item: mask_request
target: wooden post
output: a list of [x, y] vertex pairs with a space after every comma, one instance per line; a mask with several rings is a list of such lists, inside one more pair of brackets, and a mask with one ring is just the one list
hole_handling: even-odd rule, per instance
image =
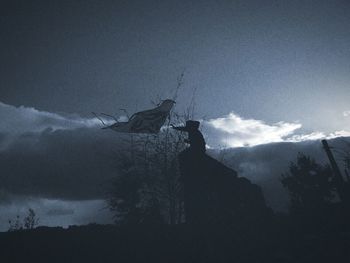
[[347, 169], [344, 170], [344, 171], [348, 184], [350, 182], [350, 178], [349, 173]]
[[327, 141], [325, 139], [323, 140], [322, 141], [323, 147], [327, 155], [331, 165], [334, 175], [334, 180], [336, 188], [338, 191], [339, 196], [342, 201], [345, 201], [345, 188], [344, 190], [345, 183], [340, 171], [340, 170], [330, 149]]

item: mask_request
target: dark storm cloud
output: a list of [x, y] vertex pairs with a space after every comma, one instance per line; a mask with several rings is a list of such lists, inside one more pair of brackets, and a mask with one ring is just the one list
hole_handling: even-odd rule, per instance
[[111, 178], [117, 174], [113, 165], [113, 137], [103, 134], [99, 130], [87, 129], [75, 129], [77, 130], [55, 131], [48, 130], [39, 134], [27, 133], [20, 136], [8, 147], [0, 153], [1, 180], [3, 188], [16, 194], [21, 194], [60, 198], [81, 199], [90, 199], [102, 196]]
[[65, 208], [53, 208], [49, 210], [48, 210], [46, 214], [49, 216], [59, 216], [70, 215], [74, 214], [74, 210], [73, 209]]
[[98, 197], [102, 197], [110, 178], [116, 174], [112, 152], [118, 150], [122, 144], [123, 137], [109, 131], [101, 131], [97, 120], [81, 118], [77, 116], [64, 116], [52, 113], [39, 111], [33, 108], [17, 107], [0, 103], [0, 113], [2, 120], [0, 127], [0, 147], [1, 187], [4, 191], [15, 194], [74, 199], [90, 199]]
[[[4, 118], [0, 125], [1, 142], [0, 155], [0, 172], [1, 189], [0, 196], [3, 202], [15, 201], [14, 196], [30, 196], [38, 198], [68, 199], [73, 200], [96, 199], [104, 198], [113, 177], [117, 175], [117, 153], [124, 150], [129, 140], [129, 136], [121, 134], [108, 130], [101, 130], [99, 122], [95, 120], [72, 115], [66, 116], [25, 107], [15, 107], [0, 103], [0, 113]], [[250, 147], [233, 148], [221, 151], [218, 157], [239, 172], [240, 176], [245, 176], [264, 187], [266, 197], [273, 206], [278, 208], [285, 207], [286, 203], [285, 194], [280, 183], [280, 174], [287, 171], [289, 163], [295, 159], [298, 152], [304, 152], [323, 162], [326, 160], [319, 141], [306, 141], [297, 143], [273, 143]], [[280, 128], [284, 132], [286, 125], [294, 128], [293, 124], [268, 125], [260, 121], [239, 119], [239, 122], [232, 126], [231, 119], [221, 118], [225, 125], [216, 130], [214, 126], [205, 134], [209, 142], [216, 142], [215, 147], [223, 139], [228, 136], [232, 139], [238, 140], [242, 143], [247, 140], [254, 142], [261, 137], [262, 141], [270, 131], [279, 133]], [[241, 136], [223, 133], [222, 129], [241, 129]], [[253, 124], [254, 131], [243, 129], [249, 124]], [[334, 140], [340, 145], [342, 139]]]

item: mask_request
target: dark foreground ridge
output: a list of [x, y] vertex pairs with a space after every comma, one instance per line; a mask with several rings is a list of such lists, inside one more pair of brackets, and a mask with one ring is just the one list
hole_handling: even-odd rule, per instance
[[[159, 209], [155, 209], [148, 220], [126, 221], [120, 225], [100, 225], [74, 226], [67, 229], [42, 227], [29, 230], [14, 230], [6, 233], [0, 233], [1, 262], [148, 262], [153, 263], [192, 262], [236, 262], [240, 263], [261, 262], [271, 263], [350, 262], [350, 187], [349, 180], [343, 180], [334, 160], [332, 169], [316, 165], [311, 159], [303, 155], [299, 156], [297, 164], [291, 165], [291, 175], [282, 177], [282, 181], [292, 193], [292, 208], [289, 214], [275, 214], [266, 204], [260, 187], [241, 177], [233, 170], [206, 154], [204, 138], [198, 129], [199, 121], [187, 121], [186, 126], [173, 128], [189, 133], [186, 141], [191, 145], [179, 154], [178, 159], [180, 174], [179, 181], [183, 184], [184, 220], [177, 224], [166, 224], [164, 220], [158, 220], [161, 214]], [[334, 196], [338, 196], [338, 201], [329, 198]]]
[[213, 158], [204, 153], [202, 154], [195, 154], [191, 151], [185, 151], [180, 154], [179, 159], [180, 168], [184, 185], [184, 194], [186, 223], [196, 226], [203, 224], [207, 226], [214, 224], [223, 224], [229, 227], [233, 225], [262, 224], [270, 220], [273, 211], [266, 206], [263, 194], [261, 188], [257, 185], [252, 183], [247, 179], [243, 177], [238, 177], [237, 173]]
[[0, 233], [1, 262], [153, 262], [266, 262], [270, 263], [293, 262], [347, 262], [350, 257], [350, 232], [338, 232], [304, 235], [290, 229], [286, 232], [285, 223], [281, 217], [275, 221], [278, 225], [263, 230], [253, 229], [238, 229], [230, 230], [219, 227], [212, 227], [208, 230], [197, 232], [186, 225], [145, 225], [120, 227], [109, 225], [92, 225], [73, 227], [67, 229], [57, 228], [40, 227], [34, 230]]

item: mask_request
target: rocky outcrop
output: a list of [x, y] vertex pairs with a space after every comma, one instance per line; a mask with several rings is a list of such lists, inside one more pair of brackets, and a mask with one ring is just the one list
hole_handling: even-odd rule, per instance
[[204, 153], [186, 150], [179, 155], [179, 161], [182, 181], [184, 185], [184, 193], [186, 222], [193, 225], [204, 224], [231, 224], [255, 222], [260, 221], [269, 214], [271, 210], [267, 207], [260, 187], [252, 183], [247, 179], [243, 177], [238, 177], [236, 172], [213, 158]]

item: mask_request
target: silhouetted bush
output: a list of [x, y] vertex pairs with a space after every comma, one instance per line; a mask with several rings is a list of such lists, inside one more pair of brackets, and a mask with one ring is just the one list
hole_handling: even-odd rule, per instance
[[16, 231], [26, 229], [34, 229], [39, 223], [39, 218], [37, 218], [37, 217], [34, 210], [30, 208], [29, 207], [27, 215], [24, 217], [23, 222], [20, 220], [20, 216], [18, 215], [17, 215], [15, 220], [9, 220], [9, 226], [10, 224], [8, 231]]
[[315, 160], [310, 157], [299, 152], [296, 162], [292, 162], [289, 169], [289, 173], [283, 174], [281, 180], [283, 185], [288, 191], [290, 195], [290, 207], [292, 211], [309, 210], [313, 210], [316, 208], [322, 207], [334, 201], [335, 195], [335, 188], [332, 182], [333, 175], [331, 168], [327, 165], [321, 165], [315, 162]]

